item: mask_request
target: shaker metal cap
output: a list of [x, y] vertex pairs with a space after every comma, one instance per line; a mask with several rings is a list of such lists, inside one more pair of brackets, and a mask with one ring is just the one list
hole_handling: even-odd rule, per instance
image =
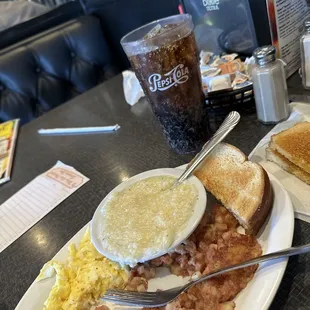
[[263, 66], [275, 60], [276, 58], [276, 49], [274, 46], [270, 45], [268, 46], [263, 46], [258, 48], [254, 50], [253, 55], [255, 59], [256, 64]]

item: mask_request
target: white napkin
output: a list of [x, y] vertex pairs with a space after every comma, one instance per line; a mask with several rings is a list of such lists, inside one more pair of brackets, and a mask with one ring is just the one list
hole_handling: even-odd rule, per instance
[[136, 76], [134, 72], [130, 71], [124, 71], [122, 72], [123, 78], [123, 86], [125, 98], [127, 103], [132, 106], [133, 105], [138, 102], [140, 98], [144, 96], [144, 93]]
[[269, 142], [272, 135], [289, 128], [298, 123], [304, 121], [310, 121], [310, 104], [300, 103], [291, 103], [291, 115], [287, 120], [275, 126], [258, 144], [248, 157], [253, 161], [260, 163], [266, 170], [274, 175], [283, 185], [290, 195], [293, 205], [294, 205], [295, 217], [310, 223], [310, 186], [303, 182], [293, 175], [285, 171], [275, 164], [266, 160], [265, 155], [265, 150]]

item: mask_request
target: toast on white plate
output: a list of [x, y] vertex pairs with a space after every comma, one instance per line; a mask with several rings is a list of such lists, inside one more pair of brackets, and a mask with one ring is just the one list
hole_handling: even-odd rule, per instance
[[237, 148], [227, 143], [221, 143], [211, 153], [199, 166], [194, 173], [201, 181], [209, 192], [227, 208], [236, 218], [248, 233], [257, 234], [264, 223], [273, 205], [273, 192], [271, 187], [269, 178], [266, 172], [259, 164], [249, 161], [246, 155]]
[[289, 161], [306, 172], [310, 174], [310, 122], [301, 122], [290, 128], [272, 136], [269, 146], [271, 149], [275, 151]]
[[304, 182], [310, 185], [310, 174], [306, 172], [302, 169], [285, 158], [285, 157], [275, 150], [274, 150], [269, 147], [267, 148], [266, 149], [266, 156], [267, 160], [271, 161], [278, 165], [279, 166], [284, 170], [294, 175]]

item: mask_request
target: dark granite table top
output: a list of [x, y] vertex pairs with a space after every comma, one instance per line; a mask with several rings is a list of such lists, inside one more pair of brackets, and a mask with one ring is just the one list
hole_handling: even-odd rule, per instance
[[[0, 187], [0, 204], [38, 175], [50, 168], [59, 160], [74, 167], [91, 179], [89, 182], [58, 206], [16, 241], [3, 251], [0, 255], [0, 310], [13, 309], [37, 275], [43, 264], [54, 256], [72, 236], [90, 220], [97, 206], [107, 193], [124, 179], [146, 170], [163, 167], [173, 167], [186, 163], [192, 157], [177, 155], [169, 149], [145, 99], [131, 108], [124, 100], [121, 75], [74, 99], [21, 128], [18, 139], [11, 181]], [[301, 255], [290, 259], [281, 285], [270, 309], [310, 309], [310, 256]], [[256, 119], [255, 112], [243, 115], [240, 123], [227, 139], [227, 142], [234, 144], [247, 154], [252, 150], [259, 141], [273, 127], [261, 124]], [[119, 122], [121, 128], [117, 133], [67, 136], [41, 136], [36, 133], [39, 128], [111, 125]], [[310, 224], [295, 220], [294, 245], [310, 242]], [[304, 94], [300, 87], [300, 81], [294, 76], [290, 91], [299, 101]]]

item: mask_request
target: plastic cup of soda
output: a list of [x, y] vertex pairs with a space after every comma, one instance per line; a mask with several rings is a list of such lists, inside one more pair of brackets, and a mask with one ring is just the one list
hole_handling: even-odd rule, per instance
[[179, 154], [185, 154], [197, 152], [208, 139], [210, 135], [206, 106], [202, 89], [197, 48], [193, 28], [192, 16], [188, 14], [172, 16], [158, 20], [143, 26], [129, 33], [121, 39], [121, 44], [143, 89], [149, 103], [162, 128], [170, 147]]

